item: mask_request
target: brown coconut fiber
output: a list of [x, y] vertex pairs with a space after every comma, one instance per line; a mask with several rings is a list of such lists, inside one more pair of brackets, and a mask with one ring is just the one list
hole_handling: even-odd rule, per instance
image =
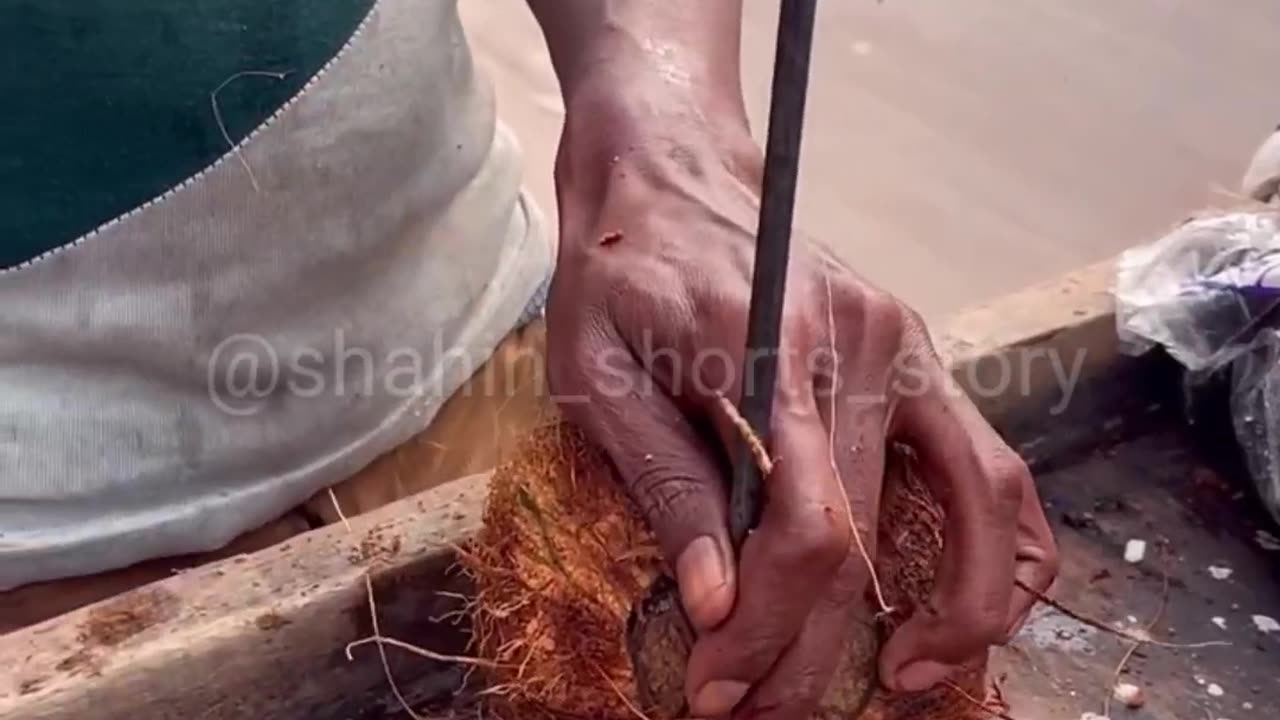
[[[477, 594], [472, 609], [475, 654], [494, 665], [484, 670], [489, 689], [483, 696], [490, 712], [504, 719], [578, 718], [596, 720], [672, 720], [670, 713], [640, 702], [626, 636], [631, 609], [666, 570], [654, 538], [620, 489], [604, 456], [567, 425], [557, 424], [537, 430], [493, 476], [482, 533], [464, 555], [463, 565], [474, 580]], [[881, 509], [876, 569], [893, 616], [873, 621], [877, 604], [870, 595], [846, 641], [841, 667], [816, 716], [825, 720], [979, 720], [993, 714], [982, 706], [987, 693], [985, 661], [955, 678], [953, 683], [922, 694], [890, 696], [877, 688], [875, 663], [882, 637], [928, 596], [942, 544], [942, 511], [913, 471], [911, 456], [902, 451], [891, 452]]]

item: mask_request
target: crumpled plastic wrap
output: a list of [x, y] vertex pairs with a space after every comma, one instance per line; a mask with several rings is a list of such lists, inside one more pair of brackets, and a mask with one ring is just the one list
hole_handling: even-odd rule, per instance
[[1244, 456], [1245, 464], [1270, 514], [1280, 523], [1280, 211], [1261, 208], [1194, 218], [1153, 243], [1127, 251], [1119, 260], [1115, 291], [1118, 334], [1124, 350], [1137, 354], [1159, 346], [1186, 368], [1190, 382], [1224, 373], [1229, 376], [1230, 410], [1234, 434]]

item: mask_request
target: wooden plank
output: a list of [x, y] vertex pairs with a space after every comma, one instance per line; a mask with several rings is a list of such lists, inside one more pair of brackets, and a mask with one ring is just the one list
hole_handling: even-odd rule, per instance
[[[345, 658], [345, 644], [372, 633], [364, 576], [372, 574], [383, 634], [429, 642], [441, 652], [461, 651], [465, 640], [451, 623], [431, 621], [457, 608], [457, 601], [439, 594], [461, 585], [452, 568], [451, 544], [478, 530], [486, 478], [474, 476], [351, 520], [351, 530], [336, 524], [258, 553], [191, 570], [167, 580], [0, 639], [0, 718], [32, 720], [63, 718], [186, 720], [193, 718], [358, 718], [395, 707], [374, 648], [359, 648], [352, 663]], [[453, 691], [458, 679], [454, 668], [393, 652], [395, 673], [414, 701]]]
[[[352, 520], [351, 532], [339, 525], [316, 530], [281, 546], [190, 571], [157, 584], [0, 639], [0, 666], [17, 669], [0, 680], [0, 720], [92, 717], [104, 720], [216, 718], [373, 718], [395, 713], [399, 703], [391, 696], [376, 652], [365, 646], [350, 663], [342, 650], [348, 643], [371, 634], [364, 579], [371, 572], [384, 634], [443, 652], [459, 652], [465, 639], [451, 624], [431, 621], [457, 605], [439, 592], [460, 586], [460, 578], [450, 574], [453, 544], [465, 541], [479, 526], [486, 479], [473, 476]], [[1104, 264], [959, 315], [938, 342], [961, 386], [969, 389], [984, 412], [1020, 447], [1057, 452], [1070, 445], [1046, 440], [1053, 429], [1077, 443], [1097, 435], [1099, 412], [1119, 412], [1117, 382], [1140, 366], [1116, 354], [1108, 287], [1110, 270]], [[451, 693], [460, 679], [456, 668], [391, 651], [394, 674], [414, 705]], [[1079, 381], [1061, 413], [1045, 412], [1063, 373], [1054, 371], [1053, 356], [1080, 359]], [[1008, 371], [1011, 377], [996, 390], [991, 375]]]
[[1174, 363], [1158, 354], [1137, 358], [1123, 354], [1117, 342], [1113, 300], [1110, 290], [1114, 275], [1113, 260], [1080, 269], [1051, 281], [970, 309], [953, 318], [935, 344], [952, 369], [952, 375], [1002, 435], [1035, 469], [1059, 462], [1095, 445], [1101, 435], [1126, 436], [1139, 431], [1173, 399], [1178, 374]]

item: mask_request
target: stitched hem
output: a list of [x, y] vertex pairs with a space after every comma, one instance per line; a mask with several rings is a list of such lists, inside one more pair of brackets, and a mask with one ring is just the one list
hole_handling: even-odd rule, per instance
[[283, 114], [294, 106], [335, 64], [341, 60], [360, 37], [382, 5], [384, 0], [375, 0], [351, 35], [334, 56], [328, 61], [304, 84], [302, 88], [244, 138], [207, 166], [163, 193], [120, 215], [109, 220], [90, 231], [64, 244], [48, 250], [18, 264], [0, 268], [0, 276], [22, 270], [79, 246], [108, 229], [156, 205], [172, 198], [229, 162], [239, 162], [244, 149], [264, 131], [276, 123]]

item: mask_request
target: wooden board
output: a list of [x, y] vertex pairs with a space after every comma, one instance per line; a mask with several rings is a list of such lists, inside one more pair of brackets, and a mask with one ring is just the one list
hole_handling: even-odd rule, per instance
[[[397, 715], [398, 708], [375, 648], [359, 647], [348, 661], [344, 647], [372, 632], [365, 582], [366, 572], [373, 581], [382, 633], [443, 653], [460, 651], [466, 635], [446, 617], [459, 603], [450, 593], [462, 588], [454, 572], [452, 548], [477, 530], [486, 489], [484, 476], [461, 480], [352, 520], [350, 529], [337, 525], [311, 532], [278, 547], [186, 572], [169, 580], [0, 639], [0, 666], [8, 669], [0, 679], [0, 719], [267, 718], [376, 718]], [[1116, 351], [1109, 295], [1110, 266], [1100, 265], [960, 315], [937, 340], [959, 384], [968, 389], [995, 426], [1044, 473], [1051, 492], [1065, 460], [1097, 444], [1103, 435], [1138, 435], [1161, 410], [1170, 389], [1168, 367], [1157, 359], [1127, 359]], [[447, 700], [462, 679], [460, 668], [392, 650], [391, 670], [402, 692], [416, 706]], [[1091, 545], [1066, 533], [1067, 569], [1063, 586], [1069, 600], [1095, 597], [1075, 576], [1103, 561], [1114, 548]], [[1020, 679], [1031, 696], [1054, 699], [1034, 678], [1010, 673], [1010, 686]], [[1065, 403], [1054, 357], [1076, 377]], [[1080, 678], [1096, 676], [1109, 661], [1100, 651], [1092, 663], [1083, 663]], [[1036, 665], [1054, 667], [1045, 656]]]
[[936, 344], [956, 379], [1001, 434], [1036, 469], [1096, 446], [1102, 433], [1109, 436], [1145, 427], [1145, 418], [1172, 401], [1169, 389], [1177, 383], [1177, 368], [1164, 356], [1129, 357], [1117, 346], [1114, 305], [1110, 290], [1114, 275], [1112, 262], [1104, 262], [1064, 275], [1054, 281], [968, 309], [951, 320]]
[[[364, 577], [371, 576], [383, 634], [422, 643], [443, 652], [460, 652], [466, 639], [453, 623], [433, 620], [459, 608], [459, 602], [444, 593], [464, 589], [452, 568], [452, 545], [478, 530], [486, 478], [474, 476], [351, 520], [350, 530], [340, 524], [297, 537], [277, 547], [184, 572], [178, 576], [0, 639], [0, 718], [29, 720], [63, 718], [175, 720], [197, 718], [378, 718], [399, 704], [391, 695], [375, 649], [361, 648], [347, 661], [345, 644], [373, 633]], [[460, 676], [455, 668], [393, 653], [392, 672], [405, 679], [405, 693], [415, 702], [452, 692]]]

